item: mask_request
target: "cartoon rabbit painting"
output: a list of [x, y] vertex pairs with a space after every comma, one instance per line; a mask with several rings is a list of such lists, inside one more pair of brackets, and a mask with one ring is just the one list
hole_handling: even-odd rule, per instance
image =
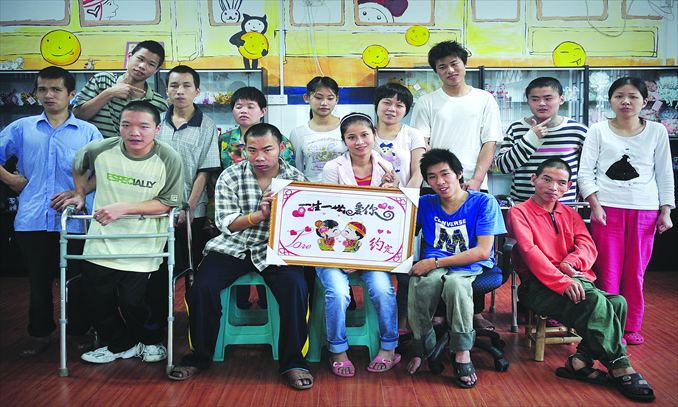
[[219, 3], [222, 10], [221, 17], [222, 22], [227, 23], [234, 23], [240, 21], [241, 15], [239, 9], [241, 5], [243, 0], [219, 0]]

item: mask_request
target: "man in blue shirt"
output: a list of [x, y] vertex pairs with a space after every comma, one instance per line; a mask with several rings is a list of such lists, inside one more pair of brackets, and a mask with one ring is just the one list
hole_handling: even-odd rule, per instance
[[[45, 111], [41, 114], [18, 119], [0, 131], [0, 163], [4, 164], [9, 157], [16, 156], [19, 174], [12, 174], [0, 166], [0, 180], [20, 195], [18, 211], [14, 223], [16, 238], [29, 273], [30, 287], [30, 300], [28, 334], [34, 338], [20, 353], [19, 357], [31, 357], [42, 353], [49, 344], [51, 333], [55, 330], [52, 283], [59, 269], [59, 245], [60, 213], [64, 208], [64, 202], [73, 196], [72, 162], [78, 149], [93, 140], [103, 138], [96, 126], [75, 118], [68, 108], [69, 102], [75, 95], [75, 78], [67, 70], [51, 66], [40, 71], [36, 80], [37, 95]], [[70, 288], [69, 320], [68, 329], [78, 348], [84, 350], [91, 348], [91, 340], [84, 336], [90, 327], [82, 318], [76, 286]], [[81, 254], [84, 241], [75, 241], [69, 245], [69, 253]], [[84, 233], [84, 224], [72, 221], [68, 227], [70, 233]], [[76, 276], [80, 271], [69, 266], [69, 272]], [[87, 201], [91, 209], [92, 198], [91, 193]], [[88, 193], [94, 189], [92, 182]]]
[[418, 218], [422, 228], [423, 259], [415, 264], [409, 273], [412, 277], [409, 284], [408, 315], [413, 334], [413, 345], [415, 356], [407, 367], [412, 375], [420, 366], [424, 355], [434, 347], [436, 340], [432, 320], [438, 304], [441, 300], [445, 302], [450, 337], [449, 348], [456, 353], [453, 362], [455, 379], [461, 388], [473, 388], [478, 380], [470, 358], [470, 351], [474, 343], [472, 284], [476, 276], [486, 268], [492, 268], [495, 263], [493, 252], [494, 235], [506, 233], [501, 212], [496, 199], [485, 193], [462, 189], [463, 171], [461, 163], [454, 154], [445, 149], [432, 149], [421, 158], [421, 172], [436, 194], [419, 197]]

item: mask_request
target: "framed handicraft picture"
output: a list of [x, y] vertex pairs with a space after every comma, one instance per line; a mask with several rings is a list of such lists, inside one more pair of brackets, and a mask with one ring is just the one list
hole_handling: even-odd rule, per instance
[[419, 190], [411, 188], [387, 188], [365, 187], [287, 181], [274, 179], [272, 187], [277, 196], [272, 205], [267, 263], [277, 265], [300, 265], [375, 270], [407, 273], [411, 269]]

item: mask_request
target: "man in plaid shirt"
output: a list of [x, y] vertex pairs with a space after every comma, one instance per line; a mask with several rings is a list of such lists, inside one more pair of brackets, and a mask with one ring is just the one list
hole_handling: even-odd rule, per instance
[[251, 271], [259, 271], [273, 293], [280, 307], [279, 373], [287, 376], [292, 387], [301, 390], [313, 387], [313, 378], [308, 371], [308, 365], [301, 351], [307, 337], [306, 315], [308, 291], [301, 266], [267, 266], [265, 258], [268, 239], [271, 204], [274, 198], [269, 188], [273, 178], [307, 181], [302, 173], [279, 158], [282, 146], [282, 133], [273, 125], [261, 123], [251, 127], [244, 136], [248, 160], [233, 165], [223, 171], [217, 182], [215, 194], [215, 223], [222, 233], [208, 242], [205, 248], [205, 256], [199, 267], [194, 283], [185, 295], [189, 315], [190, 337], [193, 353], [183, 357], [180, 365], [174, 368], [167, 377], [172, 380], [185, 380], [209, 366], [213, 358], [220, 325], [221, 311], [220, 292], [231, 285], [240, 277]]

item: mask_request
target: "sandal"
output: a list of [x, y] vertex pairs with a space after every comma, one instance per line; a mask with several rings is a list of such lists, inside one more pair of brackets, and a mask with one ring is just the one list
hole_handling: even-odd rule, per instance
[[463, 363], [457, 362], [452, 358], [453, 369], [454, 373], [454, 377], [458, 385], [462, 388], [473, 388], [477, 384], [477, 380], [472, 384], [468, 385], [465, 381], [461, 380], [461, 377], [473, 375], [476, 372], [472, 362], [467, 363]]
[[[572, 361], [575, 355], [571, 355], [566, 362], [566, 367], [560, 367], [556, 369], [556, 376], [573, 380], [583, 381], [584, 382], [606, 386], [614, 386], [614, 383], [608, 378], [607, 373], [601, 370], [592, 368], [593, 365], [587, 365], [582, 368], [575, 370]], [[598, 375], [594, 377], [588, 377], [595, 372], [598, 372]]]
[[631, 331], [625, 331], [625, 332], [622, 338], [626, 340], [628, 345], [639, 345], [644, 343], [644, 338], [640, 333]]
[[[338, 362], [334, 362], [330, 359], [332, 370], [334, 374], [340, 377], [351, 377], [355, 376], [355, 368], [351, 361]], [[342, 373], [338, 370], [342, 368], [351, 368], [354, 370], [348, 373]]]
[[35, 339], [29, 342], [20, 352], [18, 357], [24, 358], [28, 358], [36, 356], [44, 352], [49, 346], [49, 341], [44, 341]]
[[551, 318], [546, 320], [546, 327], [561, 327], [564, 325], [554, 319]]
[[88, 351], [93, 349], [93, 344], [94, 338], [90, 335], [84, 334], [86, 335], [71, 335], [70, 340], [72, 345], [75, 350], [84, 351]]
[[367, 368], [368, 372], [379, 373], [385, 372], [393, 368], [397, 364], [401, 361], [401, 355], [396, 353], [392, 360], [386, 359], [379, 356], [375, 357], [370, 364], [384, 364], [386, 368], [380, 369], [376, 369], [369, 366]]
[[482, 318], [475, 319], [474, 317], [473, 322], [473, 328], [476, 330], [480, 330], [495, 331], [495, 327], [492, 322], [486, 319]]
[[167, 375], [170, 380], [179, 381], [187, 380], [196, 374], [201, 370], [196, 367], [192, 366], [185, 366], [180, 365], [173, 367], [169, 374]]
[[[656, 399], [652, 389], [640, 373], [633, 373], [631, 374], [622, 375], [618, 377], [614, 377], [610, 374], [610, 378], [621, 394], [630, 399], [637, 401], [650, 402]], [[648, 394], [638, 394], [637, 392], [644, 389], [648, 390]]]
[[[309, 389], [313, 386], [314, 382], [313, 376], [307, 371], [299, 369], [293, 369], [286, 373], [289, 383], [294, 389], [301, 390], [305, 390]], [[308, 380], [311, 382], [308, 384], [304, 384], [303, 380]]]

